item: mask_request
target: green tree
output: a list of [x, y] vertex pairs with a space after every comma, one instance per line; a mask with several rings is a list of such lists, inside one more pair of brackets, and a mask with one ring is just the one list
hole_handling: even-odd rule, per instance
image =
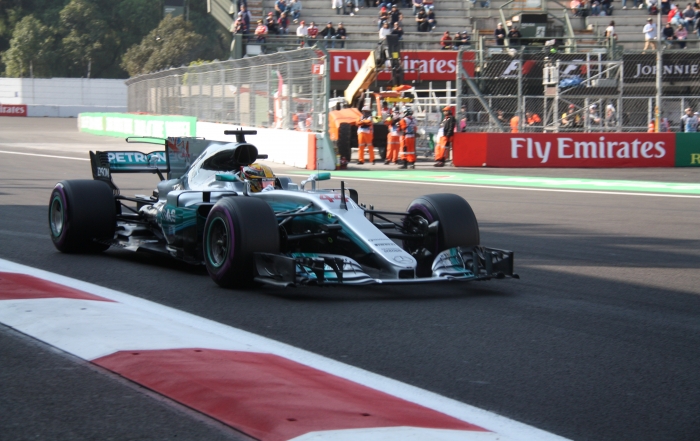
[[207, 51], [204, 37], [195, 32], [192, 23], [184, 21], [183, 17], [172, 18], [169, 14], [160, 23], [157, 28], [150, 32], [139, 45], [133, 46], [124, 54], [121, 66], [132, 76], [143, 74], [171, 67], [179, 67], [199, 58], [203, 58]]
[[66, 71], [69, 77], [83, 77], [90, 69], [92, 77], [118, 77], [121, 73], [117, 61], [119, 57], [119, 41], [117, 32], [113, 29], [95, 4], [88, 0], [72, 0], [60, 11], [60, 31], [63, 37], [61, 42]]
[[17, 25], [14, 30], [9, 49], [3, 53], [2, 58], [8, 77], [20, 77], [29, 76], [31, 64], [34, 76], [41, 77], [48, 77], [53, 76], [56, 63], [56, 53], [54, 49], [55, 36], [50, 28], [44, 25], [32, 15], [24, 17]]
[[146, 0], [121, 0], [115, 7], [115, 15], [117, 19], [115, 26], [119, 28], [120, 46], [121, 48], [120, 59], [122, 54], [132, 46], [140, 43], [145, 36], [151, 31], [157, 27], [162, 18], [163, 8], [160, 1]]

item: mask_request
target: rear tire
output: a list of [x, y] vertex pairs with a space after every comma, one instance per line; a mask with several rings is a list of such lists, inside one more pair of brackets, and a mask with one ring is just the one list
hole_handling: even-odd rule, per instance
[[51, 237], [54, 245], [59, 251], [67, 253], [94, 252], [100, 252], [108, 249], [110, 245], [104, 242], [111, 241], [114, 237], [116, 226], [116, 203], [112, 190], [107, 183], [95, 180], [70, 180], [59, 182], [52, 191], [49, 206], [48, 216]]
[[204, 260], [211, 278], [220, 286], [229, 288], [252, 286], [256, 274], [254, 258], [254, 252], [280, 253], [279, 225], [273, 210], [264, 200], [253, 197], [225, 197], [216, 203], [208, 215], [204, 230], [203, 243]]
[[408, 228], [416, 223], [408, 220], [412, 218], [428, 225], [439, 220], [437, 233], [426, 237], [420, 240], [404, 240], [404, 249], [410, 253], [424, 248], [430, 252], [430, 256], [423, 258], [417, 257], [418, 262], [417, 273], [418, 277], [426, 277], [432, 274], [432, 261], [439, 252], [459, 246], [466, 247], [476, 246], [480, 244], [480, 236], [478, 224], [476, 217], [468, 202], [461, 197], [453, 194], [434, 194], [422, 196], [416, 199], [410, 204], [407, 210], [408, 215], [405, 224]]

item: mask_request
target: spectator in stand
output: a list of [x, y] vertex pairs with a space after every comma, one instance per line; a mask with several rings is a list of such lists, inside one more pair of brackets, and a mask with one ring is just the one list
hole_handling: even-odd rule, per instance
[[[644, 1], [642, 0], [634, 0], [634, 8], [639, 8], [639, 9], [643, 8], [644, 4]], [[626, 2], [627, 4], [627, 0], [622, 0], [622, 9], [625, 10], [627, 9]]]
[[605, 114], [604, 121], [605, 126], [608, 131], [615, 131], [617, 128], [617, 120], [616, 111], [614, 105], [611, 103], [606, 106], [606, 110]]
[[382, 26], [382, 27], [379, 31], [379, 39], [381, 40], [385, 40], [386, 36], [391, 34], [393, 30], [389, 27], [389, 23], [385, 21]]
[[340, 22], [336, 31], [336, 35], [335, 37], [339, 42], [338, 41], [339, 48], [344, 48], [345, 41], [347, 38], [347, 30], [342, 22]]
[[532, 132], [538, 131], [541, 127], [541, 119], [538, 114], [533, 112], [529, 111], [526, 113], [526, 117], [527, 131]]
[[507, 123], [507, 121], [504, 113], [503, 110], [498, 110], [497, 109], [496, 114], [497, 119], [501, 125], [505, 127]]
[[660, 12], [665, 15], [669, 13], [671, 4], [670, 0], [660, 0]]
[[390, 12], [389, 13], [390, 23], [393, 29], [393, 24], [402, 21], [403, 17], [402, 13], [399, 10], [397, 5], [393, 5]]
[[571, 0], [570, 4], [570, 8], [573, 13], [574, 17], [582, 17], [583, 15], [582, 8], [582, 4], [580, 0]]
[[242, 5], [240, 10], [237, 15], [237, 17], [242, 19], [245, 24], [246, 32], [251, 29], [251, 23], [252, 17], [250, 13], [245, 5]]
[[454, 45], [456, 50], [457, 49], [461, 46], [466, 46], [470, 45], [470, 38], [466, 30], [464, 31], [458, 32], [454, 40]]
[[675, 34], [676, 36], [679, 49], [685, 49], [686, 47], [686, 42], [688, 35], [688, 33], [684, 26], [685, 25], [680, 24], [677, 28]]
[[260, 18], [257, 22], [257, 26], [254, 33], [256, 40], [256, 42], [260, 43], [264, 43], [266, 42], [266, 38], [268, 34], [268, 29], [261, 19]]
[[334, 9], [335, 10], [337, 15], [339, 15], [340, 14], [342, 9], [343, 9], [343, 0], [331, 0], [332, 4], [332, 9]]
[[425, 11], [425, 7], [424, 9], [419, 10], [418, 14], [416, 15], [415, 20], [417, 24], [417, 32], [428, 32], [429, 28], [428, 26], [427, 15]]
[[590, 15], [593, 16], [599, 16], [600, 14], [601, 9], [599, 1], [595, 0], [594, 0], [591, 6]]
[[496, 44], [499, 46], [504, 46], [505, 36], [506, 38], [506, 32], [504, 28], [502, 23], [498, 23], [496, 28], [494, 32], [494, 36], [496, 40]]
[[672, 26], [676, 26], [682, 22], [682, 15], [680, 11], [675, 4], [673, 4], [668, 14], [667, 15], [667, 22], [671, 24]]
[[656, 50], [656, 41], [657, 33], [656, 26], [653, 22], [653, 18], [648, 18], [646, 24], [643, 29], [643, 32], [645, 36], [645, 44], [643, 49], [643, 53], [648, 49]]
[[335, 49], [335, 39], [336, 33], [335, 29], [330, 21], [329, 21], [324, 29], [323, 29], [318, 33], [325, 40], [325, 47], [328, 48], [328, 41], [332, 42], [331, 43], [330, 47]]
[[265, 26], [266, 24], [268, 30], [267, 33], [269, 35], [276, 35], [280, 32], [278, 32], [278, 27], [277, 22], [272, 12], [270, 12], [267, 17], [266, 19]]
[[574, 104], [570, 104], [567, 111], [562, 115], [561, 122], [562, 126], [566, 129], [573, 130], [582, 127], [581, 120], [581, 115], [577, 112]]
[[299, 23], [300, 16], [302, 9], [302, 4], [301, 0], [291, 0], [290, 4], [289, 5], [289, 12], [295, 24]]
[[247, 33], [247, 29], [245, 25], [245, 23], [241, 18], [237, 18], [233, 25], [231, 30], [232, 34], [236, 35], [240, 34], [244, 35]]
[[275, 5], [274, 3], [275, 15], [278, 20], [283, 12], [285, 12], [287, 8], [287, 4], [285, 0], [276, 0]]
[[441, 49], [444, 50], [449, 50], [453, 49], [453, 41], [449, 31], [445, 31], [440, 40]]
[[397, 22], [396, 24], [395, 22], [391, 33], [393, 35], [398, 35], [398, 39], [402, 41], [404, 32], [399, 22]]
[[697, 5], [693, 7], [696, 13], [695, 20], [695, 31], [698, 36], [699, 39], [700, 37], [700, 6]]
[[241, 10], [243, 6], [247, 7], [247, 1], [245, 0], [237, 0], [237, 10], [239, 11]]
[[433, 0], [423, 0], [423, 6], [427, 14], [428, 9], [433, 7], [434, 6], [433, 2], [434, 4]]
[[418, 12], [418, 10], [422, 9], [423, 5], [423, 0], [413, 0], [413, 4], [412, 2], [413, 7], [413, 11], [414, 17]]
[[507, 36], [508, 36], [509, 47], [517, 47], [521, 46], [521, 41], [522, 35], [518, 29], [517, 27], [513, 26], [509, 31]]
[[647, 8], [650, 15], [655, 15], [659, 13], [658, 4], [658, 0], [647, 0], [648, 7]]
[[617, 39], [617, 35], [615, 32], [615, 21], [610, 21], [609, 25], [605, 30], [605, 34], [604, 34], [606, 41], [606, 43], [612, 43], [612, 41]]
[[698, 127], [699, 121], [697, 115], [693, 113], [693, 109], [689, 107], [685, 109], [685, 114], [681, 118], [681, 124], [680, 128], [682, 132], [698, 132]]
[[299, 19], [301, 16], [301, 0], [292, 0], [289, 4], [289, 15], [293, 16], [292, 17], [292, 20], [294, 20], [294, 24], [299, 23]]
[[307, 29], [307, 37], [310, 39], [317, 39], [318, 34], [319, 30], [318, 29], [315, 25], [315, 22], [312, 21]]
[[662, 31], [662, 40], [664, 44], [668, 47], [672, 46], [675, 42], [677, 38], [676, 38], [674, 30], [671, 24], [672, 23], [667, 23]]
[[612, 4], [612, 0], [601, 0], [601, 5], [602, 11], [606, 14], [603, 14], [609, 16], [613, 15], [613, 10], [614, 8]]
[[438, 23], [435, 17], [434, 8], [433, 6], [430, 6], [427, 11], [426, 19], [427, 17], [429, 31], [432, 32], [436, 27]]
[[456, 129], [460, 132], [466, 132], [467, 130], [468, 115], [466, 106], [462, 105], [461, 108], [459, 115], [458, 128]]
[[694, 27], [695, 23], [695, 17], [696, 13], [691, 4], [689, 2], [686, 7], [682, 13], [683, 23], [685, 27], [687, 32], [689, 33], [693, 32]]
[[343, 14], [346, 15], [354, 16], [354, 12], [358, 12], [359, 10], [359, 0], [343, 0]]
[[387, 10], [385, 6], [383, 6], [380, 8], [377, 25], [378, 23], [378, 29], [381, 30], [383, 26], [383, 25], [386, 21], [388, 23], [390, 19], [388, 10]]
[[278, 33], [281, 35], [288, 35], [289, 19], [286, 12], [282, 12], [279, 19], [277, 21], [278, 29]]
[[589, 108], [589, 112], [586, 117], [587, 126], [588, 130], [592, 132], [596, 132], [600, 131], [601, 124], [602, 120], [599, 113], [597, 104], [592, 104]]
[[298, 38], [298, 44], [300, 44], [300, 47], [304, 47], [305, 41], [305, 40], [308, 36], [308, 30], [305, 24], [305, 21], [302, 20], [299, 24], [298, 28], [297, 26], [296, 34]]

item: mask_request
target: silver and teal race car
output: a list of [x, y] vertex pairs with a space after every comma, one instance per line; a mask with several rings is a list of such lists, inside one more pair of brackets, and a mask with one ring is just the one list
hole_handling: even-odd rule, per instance
[[[70, 180], [59, 182], [52, 191], [49, 206], [50, 234], [55, 247], [62, 252], [99, 252], [111, 247], [165, 254], [192, 264], [204, 264], [215, 283], [227, 287], [246, 287], [260, 283], [278, 286], [315, 284], [330, 285], [397, 284], [481, 280], [517, 276], [513, 271], [513, 252], [480, 246], [479, 226], [470, 205], [461, 197], [451, 194], [435, 194], [418, 197], [409, 204], [405, 212], [385, 212], [360, 204], [356, 190], [346, 188], [343, 181], [338, 189], [321, 189], [317, 182], [330, 179], [330, 173], [314, 173], [300, 183], [273, 174], [269, 167], [255, 162], [266, 157], [244, 138], [256, 131], [235, 130], [224, 132], [235, 137], [235, 142], [208, 141], [200, 138], [171, 138], [160, 140], [165, 149], [146, 154], [136, 151], [90, 152], [93, 180]], [[152, 195], [123, 196], [111, 178], [115, 173], [154, 173], [161, 179]], [[127, 142], [154, 142], [150, 139], [128, 138]]]

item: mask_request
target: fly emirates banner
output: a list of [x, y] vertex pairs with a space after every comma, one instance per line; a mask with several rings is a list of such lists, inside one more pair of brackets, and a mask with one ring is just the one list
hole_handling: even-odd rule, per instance
[[675, 133], [552, 133], [548, 134], [526, 133], [500, 134], [480, 133], [455, 133], [453, 157], [455, 166], [535, 167], [673, 167], [675, 163]]
[[[456, 81], [457, 75], [457, 51], [403, 51], [400, 56], [405, 73], [404, 77], [405, 81], [419, 80], [424, 81]], [[364, 62], [368, 58], [370, 51], [356, 50], [329, 50], [330, 60], [331, 80], [352, 80]], [[463, 52], [463, 66], [470, 76], [474, 76], [474, 52]], [[379, 80], [386, 81], [391, 79], [390, 72], [386, 71], [379, 74]]]

